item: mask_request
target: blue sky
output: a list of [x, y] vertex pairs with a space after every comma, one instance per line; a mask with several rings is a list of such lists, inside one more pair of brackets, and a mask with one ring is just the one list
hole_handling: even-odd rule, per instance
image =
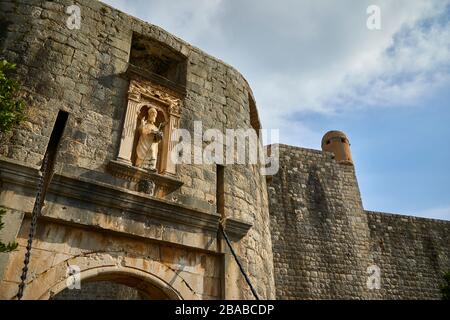
[[[382, 1], [348, 0], [279, 0], [188, 0], [184, 1], [158, 0], [106, 0], [110, 5], [161, 27], [235, 67], [247, 78], [254, 92], [263, 127], [280, 129], [280, 142], [319, 150], [321, 138], [326, 131], [335, 129], [344, 131], [349, 137], [364, 205], [366, 209], [450, 220], [450, 89], [450, 0], [386, 0]], [[381, 30], [367, 30], [367, 7], [373, 4], [379, 6], [381, 11]]]

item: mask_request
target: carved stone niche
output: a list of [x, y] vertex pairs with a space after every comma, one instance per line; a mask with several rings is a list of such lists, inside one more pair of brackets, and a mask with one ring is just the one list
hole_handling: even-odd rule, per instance
[[[140, 192], [144, 192], [161, 198], [172, 192], [183, 183], [175, 179], [176, 171], [176, 165], [171, 160], [170, 154], [174, 146], [174, 142], [171, 142], [171, 137], [175, 129], [179, 127], [181, 108], [182, 104], [181, 100], [175, 93], [168, 89], [142, 78], [135, 78], [130, 80], [127, 106], [117, 159], [110, 162], [108, 167], [110, 172], [116, 176], [131, 182], [130, 188]], [[157, 110], [156, 120], [154, 124], [162, 133], [162, 138], [157, 145], [158, 150], [157, 155], [156, 166], [153, 170], [136, 166], [137, 155], [136, 151], [141, 133], [142, 123], [148, 121], [148, 110], [152, 108]]]

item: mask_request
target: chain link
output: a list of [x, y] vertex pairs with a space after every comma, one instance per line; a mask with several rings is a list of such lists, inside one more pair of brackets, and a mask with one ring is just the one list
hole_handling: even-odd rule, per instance
[[19, 285], [19, 289], [17, 295], [18, 301], [22, 298], [25, 286], [31, 253], [33, 239], [36, 232], [37, 222], [38, 216], [40, 215], [43, 203], [45, 198], [45, 193], [44, 195], [47, 180], [49, 176], [48, 168], [49, 160], [49, 153], [46, 153], [44, 157], [43, 164], [41, 168], [41, 175], [39, 180], [35, 203], [33, 208], [31, 222], [30, 226], [28, 239], [25, 256], [23, 269], [22, 270], [21, 281]]

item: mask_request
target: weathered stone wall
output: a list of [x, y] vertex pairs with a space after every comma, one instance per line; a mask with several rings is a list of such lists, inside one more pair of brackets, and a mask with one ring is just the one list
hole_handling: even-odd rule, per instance
[[81, 284], [80, 289], [65, 289], [61, 292], [53, 297], [52, 300], [145, 300], [145, 296], [141, 295], [138, 290], [134, 289], [127, 286], [112, 282], [108, 281], [96, 281], [98, 282], [85, 283]]
[[[40, 166], [58, 110], [64, 110], [71, 113], [57, 160], [57, 171], [76, 177], [93, 180], [122, 187], [122, 182], [106, 173], [106, 164], [117, 156], [125, 113], [128, 82], [122, 75], [127, 68], [133, 32], [158, 41], [187, 58], [186, 93], [183, 103], [180, 126], [193, 132], [193, 121], [202, 120], [204, 129], [246, 128], [250, 127], [249, 97], [252, 93], [245, 79], [233, 68], [155, 26], [136, 19], [96, 1], [85, 0], [77, 2], [81, 9], [81, 29], [70, 30], [66, 25], [67, 15], [65, 11], [72, 1], [54, 1], [1, 1], [0, 6], [0, 55], [17, 64], [17, 76], [23, 85], [23, 93], [27, 106], [27, 120], [6, 137], [2, 137], [0, 154], [31, 167]], [[225, 216], [245, 220], [253, 225], [246, 237], [235, 245], [252, 280], [261, 296], [267, 298], [274, 297], [273, 269], [266, 184], [258, 169], [251, 166], [238, 165], [225, 167]], [[178, 165], [176, 178], [184, 183], [183, 187], [167, 196], [168, 201], [212, 213], [216, 213], [215, 166], [207, 165]], [[230, 260], [225, 293], [227, 298], [252, 298], [251, 293], [235, 265]], [[118, 225], [113, 220], [119, 217], [112, 217], [110, 225]], [[89, 205], [81, 201], [77, 204], [81, 207]]]
[[380, 266], [381, 280], [381, 289], [377, 293], [379, 297], [386, 299], [440, 299], [441, 295], [439, 287], [443, 280], [442, 274], [450, 270], [450, 221], [446, 221], [367, 211], [371, 242], [371, 253], [374, 264]]
[[364, 296], [367, 261], [360, 253], [368, 251], [368, 234], [366, 216], [363, 211], [354, 173], [353, 167], [340, 165], [331, 158], [332, 154], [319, 151], [279, 145], [280, 155], [280, 170], [273, 178], [268, 187], [269, 193], [276, 290], [278, 299], [327, 299], [360, 298]]
[[[379, 213], [367, 212], [363, 210], [358, 186], [353, 165], [338, 164], [333, 158], [331, 153], [288, 146], [280, 144], [280, 171], [274, 176], [268, 187], [269, 196], [276, 290], [277, 299], [340, 299], [344, 298], [359, 299], [383, 299], [440, 298], [439, 289], [443, 272], [450, 269], [450, 222]], [[369, 275], [367, 268], [373, 265], [380, 267], [381, 288], [369, 290], [367, 283]]]

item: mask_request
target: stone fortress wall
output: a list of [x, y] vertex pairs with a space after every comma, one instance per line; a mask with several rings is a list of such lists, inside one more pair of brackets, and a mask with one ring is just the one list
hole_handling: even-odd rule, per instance
[[[439, 287], [443, 281], [442, 275], [450, 269], [450, 221], [445, 221], [367, 211], [363, 209], [354, 167], [350, 156], [339, 150], [318, 151], [279, 144], [280, 156], [280, 169], [268, 185], [270, 208], [276, 291], [277, 299], [441, 299]], [[374, 270], [369, 268], [374, 265], [379, 268], [380, 287], [371, 289], [367, 285], [367, 280], [374, 276]]]
[[429, 219], [385, 213], [366, 211], [368, 218], [370, 233], [371, 254], [375, 263], [380, 266], [382, 274], [382, 285], [377, 296], [386, 299], [441, 299], [439, 287], [442, 282], [442, 274], [450, 269], [450, 222], [441, 220]]

